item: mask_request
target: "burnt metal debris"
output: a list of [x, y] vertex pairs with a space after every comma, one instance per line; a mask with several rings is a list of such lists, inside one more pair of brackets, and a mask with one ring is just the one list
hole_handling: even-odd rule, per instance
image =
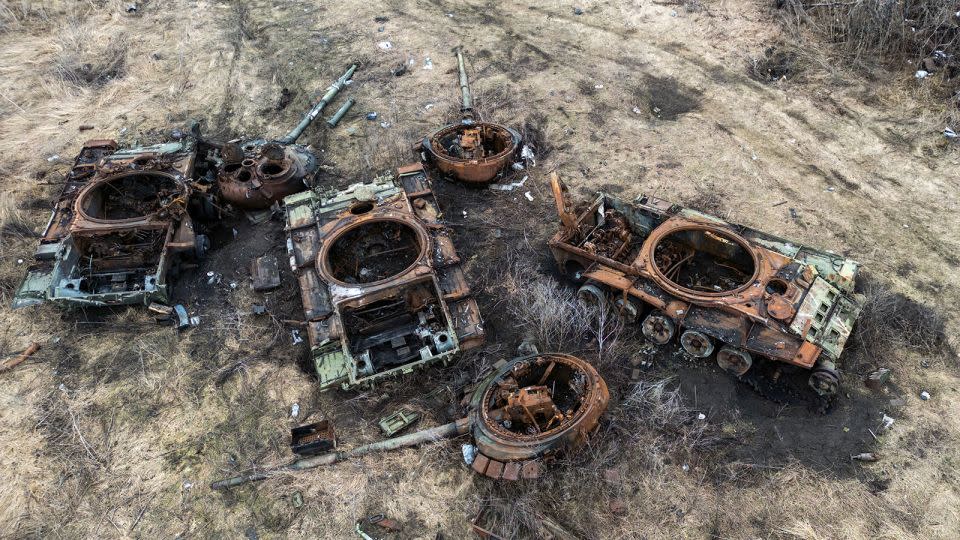
[[220, 143], [202, 138], [195, 123], [189, 131], [174, 130], [171, 142], [122, 149], [114, 140], [98, 139], [88, 141], [75, 159], [26, 276], [14, 298], [13, 307], [23, 307], [48, 301], [63, 305], [94, 307], [127, 304], [169, 303], [169, 277], [203, 257], [211, 244], [204, 232], [205, 224], [221, 218], [217, 197], [243, 209], [267, 208], [286, 196], [305, 189], [320, 167], [317, 159], [308, 148], [294, 142], [348, 82], [357, 66], [350, 66], [291, 132], [279, 140], [253, 139]]
[[517, 358], [502, 363], [479, 384], [472, 395], [467, 416], [450, 423], [390, 439], [382, 440], [345, 451], [339, 451], [297, 460], [287, 465], [253, 472], [211, 483], [211, 489], [223, 489], [265, 479], [280, 472], [305, 470], [376, 452], [388, 451], [467, 434], [472, 436], [477, 452], [471, 465], [474, 471], [496, 480], [517, 480], [539, 478], [543, 466], [565, 453], [572, 452], [582, 446], [596, 427], [608, 404], [609, 394], [606, 384], [592, 365], [576, 357], [555, 352]]
[[443, 173], [465, 183], [484, 184], [493, 180], [513, 159], [520, 147], [521, 137], [517, 131], [503, 125], [475, 120], [472, 97], [461, 51], [457, 51], [459, 77], [462, 99], [462, 118], [460, 122], [444, 126], [422, 140], [421, 147], [427, 159]]
[[299, 282], [312, 356], [322, 388], [356, 386], [407, 373], [436, 361], [446, 364], [454, 353], [481, 345], [485, 338], [479, 309], [467, 283], [448, 228], [440, 221], [440, 210], [431, 188], [431, 181], [421, 163], [400, 167], [396, 173], [353, 185], [341, 191], [307, 191], [284, 199], [290, 265]]
[[835, 364], [860, 312], [862, 300], [853, 291], [860, 264], [841, 256], [801, 245], [646, 195], [630, 202], [601, 192], [581, 213], [573, 212], [565, 187], [555, 172], [551, 182], [562, 227], [548, 243], [560, 270], [581, 285], [578, 294], [582, 300], [617, 311], [629, 321], [639, 323], [646, 338], [661, 346], [677, 339], [683, 349], [694, 357], [707, 358], [715, 354], [721, 368], [741, 378], [756, 370], [753, 364], [767, 360], [811, 370], [809, 384], [820, 396], [832, 396], [838, 392], [839, 376]]
[[[315, 155], [306, 146], [295, 144], [299, 137], [348, 82], [357, 68], [353, 65], [329, 87], [318, 103], [307, 112], [296, 127], [283, 137], [277, 140], [257, 139], [230, 141], [212, 149], [207, 159], [215, 165], [218, 187], [222, 198], [237, 207], [247, 209], [265, 209], [287, 196], [304, 190], [312, 185], [320, 164]], [[342, 117], [346, 110], [336, 113]]]
[[197, 154], [196, 134], [180, 134], [180, 140], [157, 145], [122, 149], [113, 140], [91, 140], [86, 143], [66, 176], [65, 183], [24, 281], [15, 295], [13, 307], [22, 307], [49, 301], [66, 305], [93, 306], [163, 302], [168, 300], [168, 272], [182, 263], [200, 258], [210, 246], [195, 209], [210, 204], [206, 188], [192, 181]]

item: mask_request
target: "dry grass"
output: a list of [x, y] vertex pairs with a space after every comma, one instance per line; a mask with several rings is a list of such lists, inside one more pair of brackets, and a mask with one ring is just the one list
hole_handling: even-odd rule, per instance
[[[435, 407], [415, 400], [439, 383], [436, 374], [471, 374], [514, 351], [510, 327], [492, 328], [507, 337], [424, 379], [405, 378], [372, 391], [319, 393], [311, 376], [296, 364], [304, 352], [275, 319], [246, 316], [261, 296], [220, 285], [208, 296], [184, 293], [183, 298], [201, 317], [201, 326], [179, 334], [137, 309], [66, 313], [51, 309], [12, 312], [8, 297], [34, 247], [25, 230], [42, 228], [49, 208], [29, 202], [54, 198], [56, 183], [84, 138], [159, 141], [167, 129], [193, 117], [204, 121], [206, 132], [224, 136], [282, 134], [350, 59], [362, 62], [355, 81], [356, 113], [328, 136], [311, 127], [304, 140], [321, 150], [332, 177], [358, 179], [413, 158], [407, 143], [456, 116], [456, 78], [449, 50], [468, 41], [472, 84], [484, 117], [524, 129], [538, 148], [538, 168], [524, 172], [537, 202], [550, 201], [545, 172], [557, 167], [576, 191], [615, 183], [627, 193], [656, 192], [673, 201], [697, 178], [711, 178], [725, 208], [742, 209], [733, 219], [816, 246], [857, 249], [873, 267], [913, 260], [917, 279], [941, 279], [943, 313], [955, 314], [955, 270], [933, 248], [953, 249], [952, 161], [891, 146], [873, 133], [901, 121], [900, 108], [861, 106], [845, 117], [836, 112], [852, 100], [835, 86], [830, 99], [753, 84], [728, 64], [742, 50], [761, 50], [776, 22], [750, 2], [703, 2], [704, 12], [649, 2], [593, 3], [578, 17], [565, 5], [489, 6], [473, 0], [448, 10], [417, 2], [351, 3], [347, 9], [316, 2], [142, 2], [134, 15], [120, 1], [0, 2], [0, 172], [4, 180], [3, 257], [2, 354], [15, 353], [34, 340], [44, 345], [37, 357], [4, 376], [0, 391], [0, 520], [3, 537], [244, 537], [348, 537], [358, 517], [384, 512], [405, 523], [404, 537], [469, 537], [467, 521], [487, 501], [502, 530], [518, 538], [542, 536], [540, 516], [550, 517], [583, 538], [952, 538], [960, 525], [955, 375], [943, 366], [898, 372], [907, 406], [878, 448], [884, 461], [863, 467], [862, 479], [795, 463], [772, 469], [738, 463], [723, 454], [750, 425], [699, 422], [669, 382], [653, 379], [629, 386], [617, 348], [599, 356], [613, 395], [609, 414], [585, 451], [556, 463], [540, 481], [502, 486], [475, 475], [460, 461], [459, 440], [355, 460], [221, 494], [208, 490], [205, 483], [251, 465], [272, 465], [290, 460], [286, 437], [291, 424], [333, 417], [345, 448], [381, 438], [375, 422], [384, 410], [413, 400], [426, 415], [419, 428], [446, 421], [455, 393]], [[587, 323], [574, 333], [552, 314], [570, 304], [573, 291], [537, 270], [509, 292], [477, 278], [470, 285], [490, 297], [483, 314], [517, 309], [523, 328], [594, 360], [598, 339]], [[555, 216], [515, 194], [489, 199], [483, 230], [519, 228], [543, 216], [543, 228], [523, 233], [524, 259], [544, 261], [543, 230], [555, 228]], [[701, 90], [669, 121], [631, 112], [656, 97], [642, 89], [649, 75]], [[865, 188], [842, 199], [797, 171], [810, 162], [840, 167], [849, 178], [896, 177], [904, 184]], [[469, 229], [460, 228], [455, 242], [467, 268], [507, 267], [511, 261], [485, 260]], [[105, 70], [124, 74], [93, 84], [68, 75], [108, 50]], [[212, 256], [242, 284], [248, 254], [221, 250]], [[271, 298], [284, 315], [299, 317], [299, 295], [292, 288]], [[797, 225], [771, 204], [788, 197], [803, 211], [809, 227]], [[410, 56], [418, 62], [410, 74], [393, 78], [388, 69]], [[516, 290], [541, 307], [524, 315], [514, 306]], [[280, 113], [274, 110], [281, 87], [294, 91], [294, 101]], [[801, 112], [807, 123], [789, 121], [781, 112], [787, 107]], [[678, 84], [655, 86], [665, 94], [689, 93]], [[374, 109], [391, 128], [362, 119]], [[654, 163], [682, 160], [682, 167], [658, 170]], [[591, 97], [577, 92], [579, 80], [590, 80]], [[128, 35], [125, 55], [110, 40]], [[391, 54], [375, 46], [383, 38], [395, 43]], [[934, 393], [931, 402], [914, 397], [921, 388]], [[289, 418], [293, 402], [301, 404], [301, 419]], [[910, 229], [897, 221], [910, 206]], [[437, 68], [420, 68], [429, 54]], [[818, 140], [813, 128], [834, 138]], [[291, 504], [298, 491], [305, 505]]]

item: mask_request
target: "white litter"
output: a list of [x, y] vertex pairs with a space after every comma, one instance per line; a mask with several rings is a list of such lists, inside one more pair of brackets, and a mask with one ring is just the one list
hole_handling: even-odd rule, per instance
[[432, 61], [430, 57], [425, 57], [424, 62], [423, 69], [426, 70], [432, 70], [434, 67]]
[[299, 404], [298, 403], [294, 403], [291, 408], [291, 417], [295, 418], [299, 416], [300, 408]]
[[464, 461], [467, 465], [472, 465], [475, 459], [477, 454], [477, 449], [475, 445], [469, 444], [462, 444], [462, 453]]
[[596, 84], [594, 87], [594, 88], [599, 90], [604, 88], [603, 84]]
[[516, 162], [511, 165], [512, 169], [519, 171], [524, 169], [525, 168], [523, 163], [521, 162]]
[[701, 421], [706, 420], [706, 415], [702, 412], [698, 414], [697, 418]]
[[923, 79], [930, 75], [930, 73], [924, 70], [918, 70], [915, 74], [915, 78], [918, 79]]
[[952, 129], [950, 127], [946, 127], [943, 132], [944, 136], [950, 139], [954, 139], [958, 138], [958, 134]]
[[382, 41], [377, 44], [380, 49], [385, 51], [393, 49], [392, 48], [392, 43], [389, 41]]
[[524, 176], [519, 182], [515, 182], [508, 184], [490, 184], [489, 189], [501, 191], [511, 191], [524, 185], [528, 178], [528, 176]]
[[524, 193], [524, 195], [528, 200], [528, 201], [532, 202], [534, 201], [534, 197], [532, 196], [530, 191], [528, 191]]
[[633, 107], [632, 110], [633, 113], [637, 114], [641, 114], [641, 109], [637, 107]]
[[295, 345], [303, 342], [303, 339], [302, 339], [298, 330], [295, 329], [291, 332], [293, 344]]
[[530, 162], [532, 166], [536, 166], [535, 156], [532, 150], [528, 145], [524, 145], [521, 150], [521, 155], [520, 153], [521, 158]]
[[926, 391], [922, 391], [920, 394], [920, 398], [925, 401], [929, 400], [931, 399], [931, 395]]
[[884, 413], [882, 420], [882, 429], [885, 431], [890, 429], [894, 425], [895, 419], [885, 414]]
[[189, 322], [191, 326], [197, 326], [200, 324], [200, 320], [199, 316], [194, 316], [189, 318]]

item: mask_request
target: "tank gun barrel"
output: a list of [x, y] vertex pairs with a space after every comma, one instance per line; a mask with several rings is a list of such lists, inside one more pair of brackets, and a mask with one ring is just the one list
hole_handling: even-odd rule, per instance
[[461, 112], [463, 113], [472, 115], [472, 98], [469, 86], [469, 83], [464, 63], [464, 59], [461, 51], [457, 50], [457, 54], [459, 74], [459, 81], [462, 97], [462, 101]]
[[326, 92], [317, 104], [312, 107], [303, 117], [297, 126], [294, 128], [282, 138], [277, 141], [283, 144], [293, 144], [300, 136], [303, 132], [320, 114], [324, 108], [337, 94], [346, 84], [352, 76], [357, 66], [354, 64], [338, 79], [328, 87]]
[[297, 460], [290, 464], [250, 473], [214, 482], [210, 484], [211, 489], [219, 490], [237, 486], [251, 482], [263, 480], [278, 473], [287, 471], [294, 472], [332, 464], [347, 459], [381, 451], [388, 451], [454, 437], [467, 433], [472, 425], [470, 417], [450, 423], [394, 438], [375, 442], [346, 451], [339, 451]]

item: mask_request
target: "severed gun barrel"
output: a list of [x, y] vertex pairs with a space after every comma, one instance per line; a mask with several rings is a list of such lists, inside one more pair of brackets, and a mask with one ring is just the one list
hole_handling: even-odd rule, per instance
[[450, 423], [395, 438], [376, 442], [345, 451], [339, 451], [297, 460], [289, 464], [213, 482], [210, 485], [211, 489], [218, 490], [237, 486], [251, 482], [263, 480], [275, 474], [286, 471], [294, 472], [332, 464], [347, 459], [375, 452], [388, 451], [453, 437], [467, 433], [470, 429], [472, 424], [470, 418], [464, 418]]
[[466, 116], [472, 117], [472, 97], [470, 91], [468, 79], [465, 68], [462, 52], [458, 49], [457, 54], [459, 74], [459, 80], [462, 98], [461, 112]]
[[346, 84], [352, 76], [357, 66], [354, 64], [338, 79], [328, 87], [327, 91], [316, 105], [304, 115], [298, 125], [282, 138], [277, 141], [282, 144], [293, 144], [300, 136], [303, 132], [320, 114], [324, 108], [337, 94]]

